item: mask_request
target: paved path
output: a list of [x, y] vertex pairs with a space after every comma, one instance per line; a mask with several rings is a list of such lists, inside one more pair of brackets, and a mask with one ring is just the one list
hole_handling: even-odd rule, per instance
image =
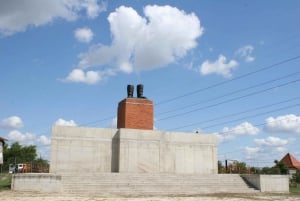
[[149, 197], [127, 198], [112, 198], [114, 197], [107, 198], [103, 198], [95, 196], [80, 196], [72, 195], [50, 194], [30, 192], [15, 192], [7, 190], [5, 191], [0, 191], [0, 200], [3, 201], [200, 201], [198, 200], [205, 201], [249, 201], [253, 200], [270, 201], [294, 201], [300, 200], [300, 196], [287, 195], [265, 194], [258, 194], [254, 195], [244, 194], [227, 194], [207, 195], [203, 195], [195, 197]]

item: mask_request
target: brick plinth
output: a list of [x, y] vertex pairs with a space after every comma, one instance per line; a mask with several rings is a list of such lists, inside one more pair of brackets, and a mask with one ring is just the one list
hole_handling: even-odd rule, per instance
[[151, 100], [139, 98], [127, 98], [118, 103], [120, 104], [118, 106], [118, 111], [117, 128], [125, 128], [138, 129], [153, 130], [153, 103]]

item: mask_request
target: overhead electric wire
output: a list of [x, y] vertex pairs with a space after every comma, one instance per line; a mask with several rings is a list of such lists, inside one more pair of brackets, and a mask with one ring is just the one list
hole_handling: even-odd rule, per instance
[[161, 101], [155, 104], [156, 106], [159, 105], [174, 101], [175, 100], [188, 96], [204, 91], [232, 82], [252, 75], [269, 69], [274, 68], [285, 63], [287, 63], [296, 60], [300, 58], [300, 55], [297, 56], [293, 57], [292, 57], [278, 62], [261, 68], [255, 71], [250, 72], [236, 77], [231, 79], [216, 83], [207, 87], [201, 88], [194, 91], [189, 92], [166, 100]]
[[168, 116], [157, 120], [157, 121], [161, 121], [176, 117], [181, 116], [183, 116], [197, 111], [206, 109], [221, 105], [227, 103], [242, 99], [247, 97], [255, 95], [269, 91], [277, 88], [286, 86], [292, 84], [293, 84], [300, 81], [300, 79], [296, 79], [279, 85], [265, 89], [250, 93], [239, 97], [233, 98], [213, 104], [203, 107], [197, 108], [193, 110], [189, 110], [189, 111], [173, 115]]
[[[270, 122], [261, 123], [252, 125], [254, 127], [258, 127], [266, 125], [269, 123], [272, 123], [278, 121], [283, 121], [287, 119], [288, 119], [288, 117], [284, 117], [286, 118], [283, 118], [279, 120], [274, 120]], [[226, 131], [218, 132], [218, 134], [225, 134], [230, 133], [236, 131], [242, 130], [245, 128], [234, 128]], [[289, 120], [292, 121], [298, 121], [298, 119], [292, 119], [294, 120]], [[294, 114], [297, 116], [300, 116], [298, 115]]]
[[249, 87], [243, 88], [223, 95], [208, 99], [199, 101], [195, 103], [184, 106], [174, 109], [163, 112], [157, 114], [157, 117], [163, 114], [164, 114], [176, 111], [181, 110], [194, 106], [216, 100], [229, 96], [252, 89], [254, 88], [263, 86], [280, 80], [288, 78], [294, 76], [298, 75], [300, 72], [298, 71], [299, 72], [294, 72], [290, 74], [274, 79], [257, 84], [253, 85]]
[[[241, 79], [263, 71], [274, 68], [281, 65], [282, 64], [290, 62], [296, 60], [300, 58], [300, 55], [297, 56], [288, 58], [289, 59], [285, 59], [273, 64], [263, 67], [262, 68], [255, 71], [250, 72], [236, 77], [232, 79], [216, 83], [207, 87], [201, 88], [197, 90], [186, 93], [169, 99], [161, 101], [155, 104], [155, 106], [164, 104], [165, 103], [173, 101], [184, 97], [198, 93], [204, 91], [220, 86], [234, 81], [239, 80]], [[100, 120], [98, 120], [91, 122], [81, 124], [78, 126], [90, 125], [94, 123], [100, 122], [114, 118], [114, 116], [111, 116]]]
[[224, 119], [229, 117], [236, 116], [246, 113], [251, 112], [258, 110], [263, 109], [277, 105], [289, 102], [300, 99], [300, 96], [293, 98], [278, 102], [271, 104], [269, 104], [253, 108], [245, 110], [239, 112], [233, 113], [226, 115], [202, 121], [196, 122], [189, 124], [178, 127], [172, 128], [169, 130], [176, 130], [188, 127], [197, 125], [214, 121]]
[[218, 126], [226, 124], [235, 122], [250, 118], [256, 117], [268, 114], [275, 112], [276, 112], [292, 108], [297, 107], [299, 107], [300, 105], [300, 103], [292, 105], [291, 105], [284, 107], [268, 111], [260, 113], [253, 115], [246, 116], [242, 118], [232, 120], [228, 121], [215, 124], [214, 124], [200, 128], [203, 129], [212, 128]]
[[84, 123], [83, 123], [77, 126], [85, 126], [90, 125], [101, 122], [108, 120], [110, 120], [114, 118], [116, 116], [111, 116], [95, 121]]

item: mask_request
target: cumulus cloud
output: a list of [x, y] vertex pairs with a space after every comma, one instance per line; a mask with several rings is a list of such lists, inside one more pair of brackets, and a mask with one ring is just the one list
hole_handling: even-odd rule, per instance
[[297, 116], [293, 114], [287, 114], [289, 115], [280, 116], [273, 118], [275, 117], [270, 117], [266, 119], [266, 125], [264, 126], [264, 130], [268, 132], [275, 133], [300, 133], [300, 116]]
[[58, 18], [70, 21], [76, 20], [79, 16], [81, 11], [86, 11], [87, 18], [93, 18], [97, 17], [99, 13], [106, 10], [107, 4], [105, 3], [98, 4], [97, 0], [53, 0], [49, 1], [31, 0], [22, 1], [16, 0], [11, 0], [7, 1], [0, 1], [0, 34], [5, 35], [9, 35], [17, 32], [24, 31], [30, 26], [41, 26], [53, 21]]
[[93, 39], [94, 34], [91, 29], [87, 28], [78, 28], [80, 29], [76, 29], [74, 32], [74, 35], [75, 37], [79, 42], [88, 43]]
[[223, 55], [220, 55], [218, 59], [216, 61], [212, 62], [208, 60], [205, 61], [201, 64], [200, 69], [200, 73], [203, 75], [213, 74], [217, 74], [222, 76], [226, 78], [228, 78], [232, 77], [232, 75], [231, 71], [237, 67], [239, 65], [237, 61], [233, 60], [231, 60], [227, 62], [227, 58]]
[[224, 133], [226, 133], [224, 132], [229, 133], [233, 135], [254, 135], [258, 134], [260, 130], [256, 127], [252, 125], [252, 124], [248, 122], [245, 122], [241, 124], [232, 128], [226, 127], [223, 128], [222, 132]]
[[106, 1], [102, 1], [99, 5], [97, 0], [86, 0], [82, 2], [81, 7], [86, 9], [86, 13], [88, 17], [89, 18], [93, 18], [91, 19], [98, 17], [99, 13], [106, 11], [107, 7], [107, 3]]
[[270, 137], [268, 137], [264, 139], [254, 139], [254, 141], [257, 145], [262, 146], [283, 146], [288, 144], [288, 140], [283, 139], [276, 137], [268, 136]]
[[93, 71], [89, 71], [85, 72], [81, 69], [74, 69], [67, 77], [65, 80], [65, 81], [70, 82], [79, 82], [89, 84], [93, 84], [97, 83], [100, 79], [100, 75], [99, 72]]
[[35, 136], [34, 134], [30, 133], [24, 133], [24, 134], [19, 131], [15, 130], [11, 131], [10, 131], [8, 135], [8, 139], [13, 141], [17, 141], [22, 143], [23, 142], [30, 141], [34, 140]]
[[46, 136], [44, 135], [40, 135], [42, 136], [39, 136], [37, 140], [40, 144], [45, 145], [50, 145], [51, 144], [51, 140]]
[[256, 127], [252, 125], [252, 124], [248, 122], [243, 122], [245, 123], [241, 123], [241, 124], [231, 128], [229, 127], [224, 127], [220, 133], [215, 133], [217, 136], [219, 140], [219, 142], [222, 142], [232, 140], [236, 138], [237, 136], [246, 135], [256, 135], [261, 131]]
[[[79, 59], [78, 68], [84, 69], [90, 67], [102, 67], [106, 72], [109, 67], [114, 72], [130, 73], [134, 71], [139, 71], [153, 69], [163, 67], [182, 58], [191, 50], [197, 46], [197, 39], [203, 34], [203, 29], [200, 25], [200, 21], [194, 13], [187, 13], [174, 7], [168, 6], [147, 5], [144, 9], [144, 17], [138, 14], [134, 8], [122, 6], [118, 8], [108, 16], [108, 20], [112, 37], [111, 45], [106, 45], [100, 44], [92, 46], [88, 51], [80, 54]], [[108, 77], [110, 74], [106, 74]]]
[[23, 133], [17, 130], [14, 130], [9, 132], [7, 137], [9, 141], [16, 142], [18, 142], [23, 145], [49, 145], [51, 142], [49, 138], [47, 136], [43, 135], [37, 136], [36, 134], [27, 132], [25, 133]]
[[23, 122], [21, 118], [17, 116], [13, 116], [9, 117], [5, 119], [3, 119], [0, 123], [0, 128], [13, 129], [15, 129], [23, 127]]
[[275, 157], [273, 160], [280, 157], [280, 156], [286, 152], [287, 152], [287, 145], [294, 141], [293, 139], [284, 139], [276, 137], [270, 136], [269, 137], [261, 139], [254, 139], [254, 142], [256, 146], [250, 147], [245, 147], [245, 155], [247, 159], [258, 159], [263, 160], [261, 159], [267, 158], [269, 159], [271, 155]]
[[246, 157], [247, 159], [251, 159], [257, 157], [258, 154], [262, 151], [260, 147], [247, 147], [249, 146], [245, 147]]
[[255, 59], [256, 58], [251, 55], [254, 49], [255, 48], [251, 45], [247, 45], [245, 46], [244, 46], [240, 48], [236, 51], [236, 55], [244, 59], [245, 59], [246, 62], [253, 62]]
[[54, 125], [63, 126], [77, 126], [77, 125], [74, 120], [68, 120], [70, 121], [66, 120], [65, 120], [61, 118], [59, 118], [54, 124]]

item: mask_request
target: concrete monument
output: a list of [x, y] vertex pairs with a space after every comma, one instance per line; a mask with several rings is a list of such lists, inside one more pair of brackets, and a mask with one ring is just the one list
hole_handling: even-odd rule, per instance
[[[83, 193], [107, 195], [124, 195], [128, 196], [139, 195], [188, 195], [205, 193], [232, 192], [254, 193], [258, 190], [250, 188], [239, 175], [217, 175], [217, 139], [215, 135], [199, 133], [189, 133], [153, 130], [154, 111], [153, 102], [143, 96], [143, 85], [137, 85], [137, 98], [133, 97], [134, 85], [127, 85], [127, 97], [118, 103], [118, 117], [117, 128], [97, 128], [62, 126], [52, 126], [50, 174], [18, 174], [13, 176], [12, 189], [19, 191], [31, 191], [73, 193]], [[269, 184], [276, 183], [284, 187], [266, 189], [260, 185], [255, 185], [261, 191], [287, 192], [288, 182], [288, 177], [249, 178], [244, 177], [255, 184], [265, 183]]]

